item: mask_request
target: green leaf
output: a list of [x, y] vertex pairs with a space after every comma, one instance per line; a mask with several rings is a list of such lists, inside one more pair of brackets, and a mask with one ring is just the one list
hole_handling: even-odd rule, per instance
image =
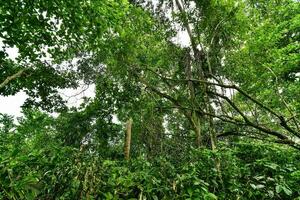
[[204, 199], [207, 200], [217, 200], [218, 198], [215, 194], [211, 193], [207, 193], [209, 194], [205, 194]]
[[293, 192], [289, 189], [287, 187], [283, 186], [282, 188], [285, 194], [289, 196], [291, 196]]
[[276, 188], [276, 193], [278, 193], [279, 194], [282, 190], [282, 186], [280, 185], [276, 185], [275, 190]]

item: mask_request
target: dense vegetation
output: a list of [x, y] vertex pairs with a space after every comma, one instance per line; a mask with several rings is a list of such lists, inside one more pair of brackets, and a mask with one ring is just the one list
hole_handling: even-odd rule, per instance
[[[10, 0], [0, 2], [0, 96], [12, 96], [23, 90], [28, 97], [23, 106], [23, 116], [18, 118], [0, 112], [0, 199], [225, 199], [300, 199], [300, 42], [300, 7], [298, 2], [293, 0], [80, 0]], [[85, 98], [80, 107], [70, 107], [60, 93], [63, 89], [76, 88], [83, 84], [95, 86], [95, 98]], [[19, 53], [14, 59], [7, 53], [7, 48], [15, 48]]]

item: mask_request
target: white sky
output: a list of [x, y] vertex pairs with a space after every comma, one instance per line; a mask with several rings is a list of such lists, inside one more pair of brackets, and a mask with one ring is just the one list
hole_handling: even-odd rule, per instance
[[3, 113], [11, 115], [20, 116], [21, 114], [21, 108], [20, 108], [23, 104], [26, 98], [26, 94], [24, 92], [20, 92], [14, 96], [10, 96], [6, 97], [0, 96], [0, 113]]
[[[0, 96], [0, 113], [3, 113], [11, 115], [18, 117], [22, 115], [21, 112], [21, 107], [24, 103], [27, 97], [26, 93], [22, 91], [15, 94], [17, 95], [12, 96], [8, 96], [4, 97], [5, 96]], [[89, 88], [82, 93], [78, 95], [73, 97], [74, 94], [75, 95], [81, 92], [84, 88], [82, 87], [75, 90], [73, 89], [65, 89], [61, 91], [63, 99], [68, 100], [67, 104], [69, 107], [78, 106], [83, 102], [82, 98], [85, 97], [89, 97], [93, 98], [95, 96], [95, 92], [94, 91], [95, 87], [96, 86], [93, 85], [89, 86]], [[72, 96], [71, 98], [68, 97]]]

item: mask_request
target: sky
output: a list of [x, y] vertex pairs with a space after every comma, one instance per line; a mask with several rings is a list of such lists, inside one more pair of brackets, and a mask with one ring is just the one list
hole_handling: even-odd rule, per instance
[[[0, 96], [0, 113], [8, 114], [13, 116], [18, 117], [22, 116], [22, 111], [21, 107], [24, 103], [27, 97], [26, 93], [22, 91], [15, 94], [17, 95], [11, 96]], [[81, 87], [75, 90], [73, 89], [65, 89], [60, 91], [61, 95], [64, 100], [67, 100], [67, 104], [69, 107], [73, 107], [73, 106], [77, 107], [83, 102], [82, 98], [85, 97], [89, 97], [93, 98], [95, 96], [95, 92], [94, 91], [95, 87], [94, 85], [90, 85], [88, 89], [81, 93], [82, 90], [84, 90], [84, 87]], [[73, 96], [79, 93], [80, 93], [79, 95], [75, 96]], [[68, 97], [72, 96], [71, 98]]]

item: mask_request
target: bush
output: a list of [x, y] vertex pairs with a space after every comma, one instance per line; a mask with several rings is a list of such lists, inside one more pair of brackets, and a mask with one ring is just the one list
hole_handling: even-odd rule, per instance
[[50, 134], [40, 133], [25, 139], [18, 132], [13, 133], [2, 133], [1, 142], [0, 167], [0, 199], [295, 199], [300, 197], [300, 154], [293, 150], [272, 145], [238, 143], [230, 148], [222, 147], [216, 152], [205, 149], [193, 149], [187, 153], [186, 157], [179, 159], [175, 157], [164, 156], [148, 159], [141, 156], [127, 161], [120, 159], [115, 160], [101, 157], [97, 152], [83, 151], [65, 146]]

